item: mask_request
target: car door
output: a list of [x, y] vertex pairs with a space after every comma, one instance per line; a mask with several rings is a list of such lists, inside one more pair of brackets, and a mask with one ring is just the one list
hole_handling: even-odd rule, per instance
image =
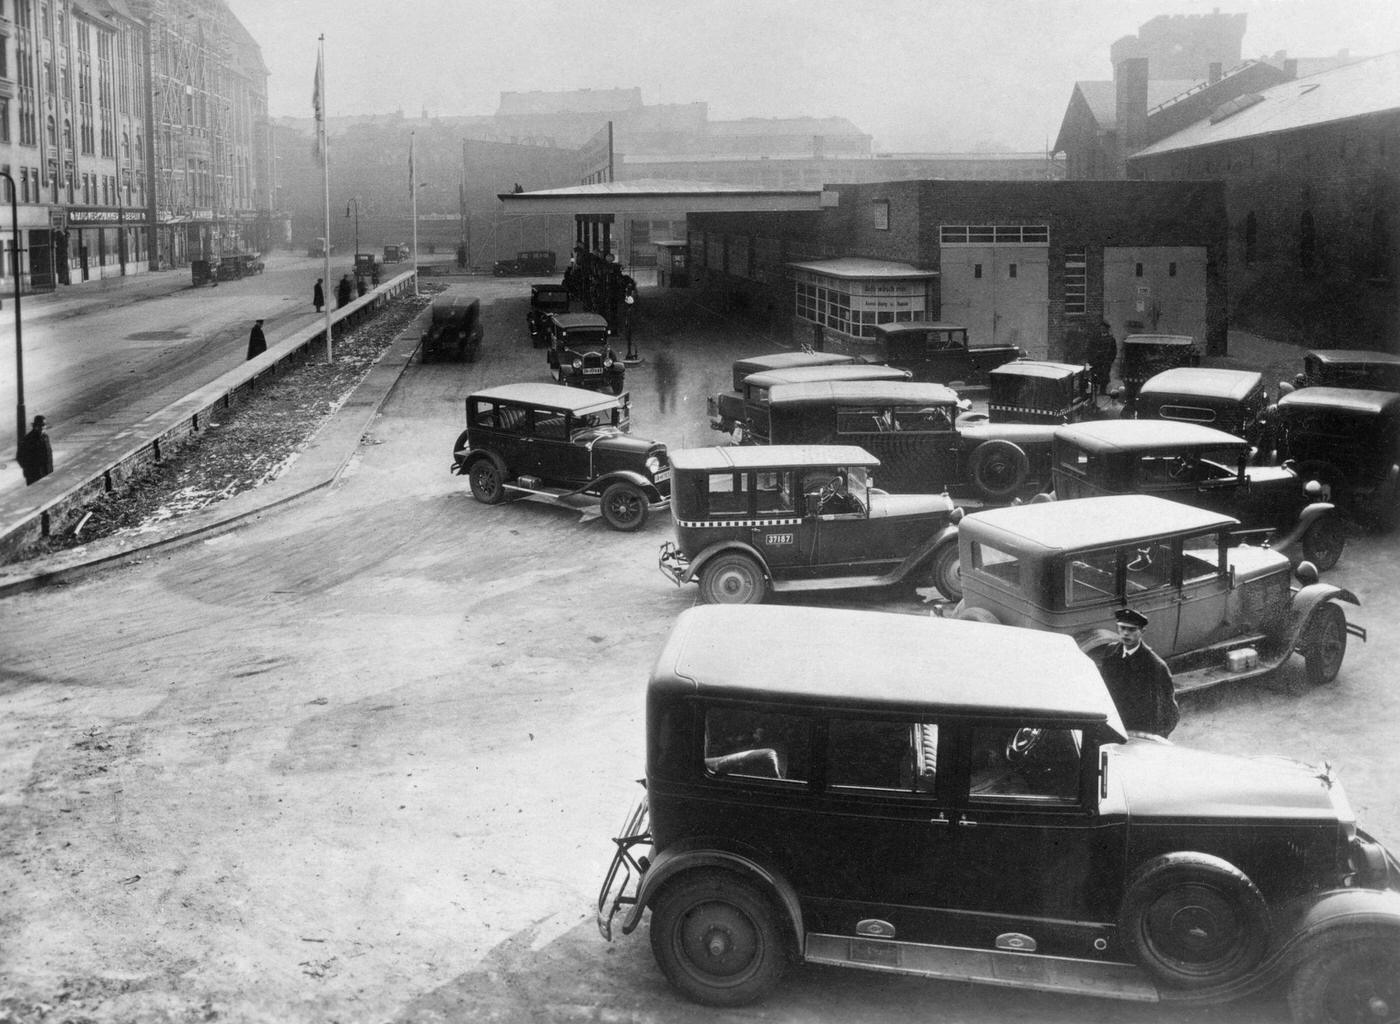
[[[1177, 541], [1180, 578], [1177, 633], [1173, 649], [1180, 651], [1199, 649], [1235, 630], [1227, 612], [1230, 595], [1228, 557], [1214, 534], [1201, 538], [1188, 538]], [[1164, 656], [1169, 652], [1153, 647]]]
[[532, 428], [521, 437], [522, 473], [537, 476], [544, 482], [564, 487], [579, 476], [578, 453], [568, 442], [567, 414], [561, 410], [536, 407], [533, 411]]
[[741, 475], [742, 484], [748, 492], [749, 542], [762, 554], [775, 578], [788, 579], [805, 575], [809, 572], [814, 548], [814, 523], [801, 514], [802, 497], [797, 472], [786, 469], [764, 469]]

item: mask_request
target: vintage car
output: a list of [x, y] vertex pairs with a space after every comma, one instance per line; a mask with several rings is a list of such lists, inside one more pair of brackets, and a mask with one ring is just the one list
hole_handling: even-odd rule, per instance
[[386, 264], [400, 262], [408, 258], [408, 254], [407, 247], [399, 244], [386, 244], [383, 248], [383, 257], [382, 262]]
[[1177, 367], [1199, 366], [1200, 354], [1193, 337], [1185, 335], [1149, 334], [1129, 334], [1120, 345], [1120, 376], [1123, 386], [1121, 396], [1124, 403], [1124, 415], [1132, 417], [1139, 389], [1148, 379], [1165, 370]]
[[909, 584], [916, 588], [936, 587], [952, 600], [956, 577], [948, 570], [957, 557], [956, 524], [963, 514], [946, 494], [890, 494], [875, 487], [871, 475], [881, 463], [872, 454], [854, 446], [784, 445], [763, 447], [728, 446], [671, 451], [673, 515], [676, 539], [661, 546], [659, 569], [678, 586], [696, 580], [702, 600], [709, 603], [759, 603], [770, 593]]
[[1325, 387], [1309, 387], [1282, 396], [1272, 412], [1278, 443], [1277, 457], [1295, 461], [1299, 474], [1322, 481], [1332, 501], [1351, 517], [1373, 521], [1387, 530], [1400, 523], [1400, 395], [1386, 391]]
[[1247, 441], [1259, 452], [1267, 452], [1271, 446], [1268, 424], [1268, 399], [1262, 372], [1206, 367], [1177, 367], [1155, 374], [1140, 386], [1134, 410], [1134, 417], [1141, 420], [1166, 420], [1204, 425], [1233, 434]]
[[373, 253], [356, 253], [354, 261], [354, 273], [357, 279], [362, 279], [367, 282], [378, 273], [378, 261]]
[[1400, 392], [1400, 356], [1392, 353], [1368, 350], [1311, 350], [1304, 354], [1302, 371], [1290, 382], [1279, 382], [1280, 393], [1285, 394], [1292, 390], [1318, 386], [1383, 391]]
[[961, 390], [987, 386], [989, 371], [1007, 362], [1027, 356], [1025, 351], [1013, 345], [974, 346], [969, 343], [967, 328], [959, 325], [927, 321], [907, 321], [875, 325], [873, 359], [910, 370], [914, 380], [948, 384]]
[[515, 258], [495, 261], [493, 265], [493, 275], [498, 276], [527, 275], [550, 276], [556, 274], [556, 253], [547, 251], [526, 251], [518, 252]]
[[579, 389], [540, 383], [516, 383], [489, 388], [469, 395], [466, 400], [467, 427], [454, 444], [452, 472], [467, 476], [474, 498], [486, 504], [496, 504], [510, 497], [532, 497], [569, 508], [590, 507], [595, 500], [607, 525], [619, 531], [636, 531], [646, 522], [650, 511], [668, 507], [670, 492], [670, 468], [664, 443], [630, 437], [630, 396], [609, 396]]
[[549, 335], [547, 317], [552, 314], [567, 314], [570, 310], [570, 296], [566, 287], [561, 284], [533, 284], [531, 288], [529, 309], [527, 313], [527, 326], [533, 347], [541, 347], [548, 343]]
[[1320, 500], [1322, 483], [1300, 476], [1295, 465], [1273, 466], [1249, 465], [1253, 448], [1244, 439], [1209, 427], [1177, 421], [1108, 420], [1065, 426], [1056, 431], [1053, 446], [1053, 481], [1055, 497], [1069, 499], [1111, 494], [1150, 494], [1233, 516], [1275, 550], [1286, 554], [1294, 565], [1307, 558], [1322, 572], [1335, 566], [1346, 545], [1346, 526], [1333, 504]]
[[[947, 490], [962, 504], [1001, 503], [1029, 497], [1049, 486], [1051, 447], [1056, 427], [1049, 424], [995, 423], [980, 419], [957, 419], [966, 402], [945, 385], [899, 380], [842, 379], [773, 384], [766, 392], [767, 435], [777, 444], [854, 444], [864, 447], [882, 460], [881, 483], [885, 489], [899, 493], [932, 493]], [[760, 441], [765, 435], [754, 431], [747, 439]]]
[[802, 349], [736, 359], [732, 365], [733, 391], [720, 393], [707, 399], [708, 414], [712, 428], [729, 434], [744, 421], [744, 404], [743, 383], [750, 375], [771, 370], [786, 370], [799, 367], [847, 365], [860, 362], [851, 355], [832, 352], [816, 352], [809, 349]]
[[1297, 567], [1295, 588], [1289, 559], [1280, 552], [1234, 541], [1241, 524], [1234, 517], [1149, 495], [1119, 495], [1037, 503], [968, 514], [958, 526], [962, 598], [953, 615], [1073, 635], [1084, 651], [1099, 654], [1116, 639], [1114, 611], [1128, 605], [1149, 618], [1143, 638], [1172, 668], [1178, 690], [1188, 690], [1264, 674], [1282, 666], [1295, 651], [1303, 656], [1308, 680], [1316, 686], [1334, 681], [1343, 662], [1349, 634], [1365, 640], [1365, 630], [1347, 621], [1342, 603], [1360, 604], [1351, 591], [1318, 582], [1316, 569], [1306, 561]]
[[[1179, 1006], [1197, 1020], [1201, 1007], [1286, 988], [1295, 1023], [1393, 1021], [1400, 1002], [1400, 862], [1360, 827], [1334, 765], [1208, 752], [1157, 739], [1129, 737], [1093, 663], [1066, 637], [999, 626], [874, 612], [792, 606], [705, 607], [683, 611], [653, 665], [646, 691], [644, 788], [625, 817], [599, 894], [597, 921], [604, 939], [633, 933], [650, 909], [649, 944], [660, 970], [677, 991], [698, 1003], [733, 1008], [769, 995], [791, 963], [806, 963]], [[1037, 1020], [1044, 1005], [1027, 1003], [1016, 1019]], [[771, 1009], [763, 1018], [797, 1019], [791, 1010]]]
[[989, 371], [988, 418], [994, 422], [1065, 424], [1098, 417], [1098, 408], [1091, 375], [1087, 366], [1041, 360], [1020, 359], [1005, 363]]
[[461, 286], [451, 286], [433, 298], [430, 308], [430, 321], [422, 336], [421, 349], [421, 361], [428, 362], [450, 359], [469, 362], [476, 360], [483, 337], [479, 300]]
[[606, 390], [615, 395], [622, 394], [625, 381], [626, 366], [611, 344], [611, 330], [605, 317], [592, 313], [546, 313], [543, 318], [548, 349], [546, 355], [551, 377], [558, 383], [596, 390]]
[[[739, 443], [756, 444], [768, 443], [769, 429], [768, 408], [770, 389], [779, 386], [820, 381], [910, 381], [909, 371], [884, 365], [853, 362], [842, 364], [796, 366], [753, 373], [744, 379], [739, 394], [742, 405], [737, 411], [727, 404], [710, 406], [710, 428], [723, 432], [734, 434]], [[728, 412], [737, 412], [738, 419], [731, 418]], [[716, 403], [724, 396], [717, 396]]]

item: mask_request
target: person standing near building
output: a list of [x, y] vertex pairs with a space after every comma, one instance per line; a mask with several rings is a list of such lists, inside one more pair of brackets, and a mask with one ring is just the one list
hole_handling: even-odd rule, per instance
[[247, 359], [250, 360], [265, 352], [268, 348], [262, 326], [265, 320], [257, 319], [250, 332], [247, 354]]
[[1118, 345], [1111, 328], [1107, 322], [1101, 321], [1099, 328], [1091, 343], [1088, 355], [1094, 387], [1100, 396], [1108, 393], [1111, 381], [1112, 367], [1118, 356]]
[[53, 459], [51, 443], [45, 429], [46, 420], [44, 416], [38, 415], [33, 418], [31, 429], [21, 439], [18, 446], [16, 458], [22, 469], [27, 485], [31, 485], [53, 472]]
[[325, 295], [322, 278], [318, 278], [313, 288], [313, 304], [317, 313], [321, 313], [325, 304]]
[[1150, 621], [1135, 609], [1123, 608], [1114, 613], [1120, 641], [1109, 646], [1100, 665], [1100, 673], [1129, 733], [1144, 733], [1166, 738], [1179, 722], [1179, 710], [1171, 671], [1164, 661], [1142, 641], [1142, 631]]

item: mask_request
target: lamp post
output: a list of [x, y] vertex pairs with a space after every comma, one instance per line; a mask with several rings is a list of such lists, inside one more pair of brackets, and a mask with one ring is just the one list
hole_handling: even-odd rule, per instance
[[14, 179], [8, 171], [0, 169], [0, 176], [8, 183], [9, 189], [12, 227], [12, 248], [13, 260], [11, 270], [14, 276], [15, 349], [16, 367], [16, 392], [17, 438], [23, 438], [26, 431], [26, 411], [23, 384], [23, 358], [21, 324], [20, 256], [17, 210], [17, 192]]
[[358, 196], [351, 198], [347, 203], [347, 211], [346, 216], [350, 218], [352, 204], [354, 209], [354, 252], [352, 255], [352, 262], [357, 258], [359, 253], [358, 234], [359, 211], [358, 202]]

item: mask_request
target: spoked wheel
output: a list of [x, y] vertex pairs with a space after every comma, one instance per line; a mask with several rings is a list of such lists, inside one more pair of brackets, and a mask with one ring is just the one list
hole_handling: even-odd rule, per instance
[[721, 604], [740, 604], [761, 603], [766, 594], [766, 582], [761, 568], [750, 556], [735, 553], [718, 555], [705, 564], [700, 574], [700, 591], [703, 602]]
[[1400, 944], [1374, 936], [1358, 936], [1305, 961], [1293, 977], [1288, 998], [1293, 1019], [1311, 1024], [1400, 1024]]
[[635, 485], [619, 482], [611, 485], [602, 493], [601, 508], [602, 516], [611, 528], [624, 532], [631, 532], [640, 528], [648, 518], [649, 505], [645, 494]]
[[955, 602], [961, 600], [963, 596], [960, 577], [960, 562], [958, 544], [955, 540], [937, 549], [929, 562], [927, 576], [928, 580], [947, 600]]
[[668, 887], [654, 905], [649, 934], [654, 956], [670, 983], [695, 1001], [712, 1006], [740, 1006], [763, 996], [779, 981], [785, 965], [782, 935], [769, 901], [752, 885], [736, 876], [718, 872], [699, 872], [683, 878]]
[[1333, 682], [1339, 673], [1346, 652], [1347, 638], [1345, 615], [1341, 608], [1334, 603], [1329, 602], [1318, 606], [1313, 612], [1303, 633], [1300, 649], [1304, 657], [1307, 677], [1310, 685], [1324, 685]]
[[488, 505], [499, 503], [505, 494], [501, 474], [497, 467], [487, 459], [482, 459], [471, 466], [469, 473], [469, 483], [474, 497], [479, 501]]
[[1313, 563], [1319, 571], [1325, 571], [1333, 567], [1340, 558], [1345, 548], [1347, 539], [1344, 525], [1338, 515], [1328, 514], [1320, 517], [1309, 527], [1302, 537], [1303, 556]]

